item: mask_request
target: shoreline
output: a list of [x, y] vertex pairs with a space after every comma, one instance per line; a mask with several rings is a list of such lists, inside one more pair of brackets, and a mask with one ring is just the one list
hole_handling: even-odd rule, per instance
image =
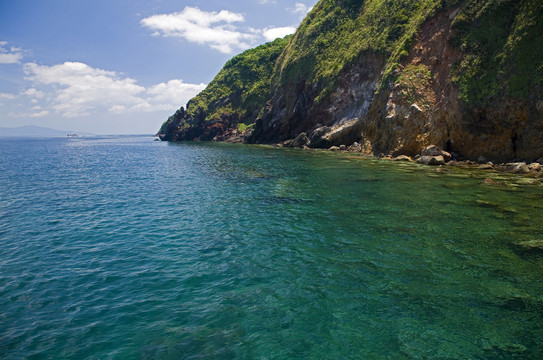
[[[532, 185], [543, 184], [543, 158], [539, 159], [535, 162], [519, 161], [500, 163], [495, 163], [488, 161], [459, 160], [449, 153], [440, 149], [434, 145], [430, 145], [423, 149], [420, 154], [413, 157], [405, 155], [394, 156], [382, 154], [378, 156], [372, 154], [364, 153], [358, 143], [348, 146], [343, 145], [339, 146], [333, 146], [329, 148], [311, 148], [307, 146], [289, 146], [288, 142], [268, 144], [251, 144], [244, 142], [240, 136], [231, 136], [225, 139], [217, 139], [205, 141], [197, 140], [193, 140], [196, 142], [209, 142], [263, 146], [277, 148], [294, 149], [306, 151], [321, 152], [332, 152], [359, 157], [360, 159], [377, 160], [382, 160], [392, 162], [401, 162], [422, 165], [428, 168], [434, 168], [436, 172], [445, 172], [449, 169], [460, 169], [480, 171], [483, 174], [506, 174], [515, 175], [525, 179], [531, 179], [534, 181], [528, 182], [523, 182], [523, 184]], [[494, 180], [490, 177], [486, 177], [481, 183], [484, 185], [498, 186], [506, 184], [498, 180]], [[177, 141], [161, 140], [169, 142], [179, 142]]]

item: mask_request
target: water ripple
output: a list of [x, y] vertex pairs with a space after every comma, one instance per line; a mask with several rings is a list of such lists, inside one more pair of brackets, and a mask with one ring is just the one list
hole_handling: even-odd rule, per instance
[[460, 171], [440, 174], [410, 165], [344, 158], [336, 154], [222, 144], [160, 144], [145, 136], [26, 140], [0, 139], [0, 287], [0, 359], [40, 358], [68, 359], [256, 359], [313, 359], [542, 358], [543, 349], [538, 340], [543, 336], [543, 258], [516, 245], [520, 241], [538, 239], [542, 225], [541, 188], [518, 185], [514, 191], [482, 187], [477, 174]]

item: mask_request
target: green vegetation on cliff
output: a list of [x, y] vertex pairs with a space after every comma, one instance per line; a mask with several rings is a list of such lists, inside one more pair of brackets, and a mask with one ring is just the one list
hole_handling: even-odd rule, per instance
[[307, 83], [317, 85], [318, 90], [317, 101], [324, 99], [337, 85], [338, 78], [342, 71], [365, 53], [375, 53], [382, 54], [389, 59], [388, 63], [393, 64], [407, 54], [412, 44], [419, 26], [443, 4], [440, 0], [368, 0], [364, 1], [348, 0], [321, 0], [304, 20], [277, 63], [273, 85], [277, 88], [283, 85], [289, 85], [302, 79]]
[[456, 70], [456, 79], [462, 98], [468, 105], [487, 101], [489, 96], [498, 96], [504, 91], [507, 96], [524, 97], [534, 86], [543, 84], [543, 67], [534, 68], [533, 64], [543, 64], [543, 2], [534, 0], [486, 0], [474, 1], [452, 0], [321, 0], [304, 20], [277, 62], [273, 83], [276, 89], [282, 85], [291, 86], [302, 79], [306, 83], [317, 85], [318, 92], [316, 101], [320, 101], [337, 87], [337, 81], [342, 71], [366, 52], [381, 53], [388, 59], [385, 68], [384, 80], [407, 55], [416, 39], [417, 32], [423, 22], [441, 10], [458, 8], [459, 12], [452, 24], [456, 32], [456, 44], [464, 56]]
[[187, 104], [187, 114], [193, 116], [201, 109], [207, 114], [206, 120], [216, 119], [226, 115], [230, 116], [235, 115], [244, 122], [244, 118], [249, 117], [256, 111], [260, 111], [263, 103], [267, 101], [271, 95], [269, 83], [275, 61], [288, 42], [289, 36], [260, 46], [254, 49], [248, 50], [228, 61], [223, 68], [204, 90]]
[[452, 23], [457, 33], [457, 45], [463, 55], [455, 70], [456, 75], [455, 80], [460, 89], [461, 98], [467, 103], [481, 106], [486, 104], [493, 98], [502, 95], [518, 98], [526, 97], [535, 87], [543, 85], [543, 2], [535, 0], [516, 1], [510, 0], [487, 0], [483, 1], [465, 1], [461, 11]]
[[226, 122], [225, 127], [233, 127], [242, 130], [249, 128], [263, 108], [263, 104], [271, 97], [270, 81], [276, 59], [289, 41], [288, 36], [246, 51], [229, 60], [222, 69], [203, 91], [188, 102], [187, 109], [180, 109], [164, 123], [159, 133], [166, 133], [166, 128], [174, 122], [180, 127], [186, 129], [197, 126], [202, 122]]

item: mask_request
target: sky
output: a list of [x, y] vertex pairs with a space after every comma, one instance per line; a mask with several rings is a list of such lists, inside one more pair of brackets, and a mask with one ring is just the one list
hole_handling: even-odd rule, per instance
[[83, 132], [99, 134], [154, 134], [168, 117], [204, 88], [220, 70], [227, 60], [245, 50], [294, 32], [301, 20], [318, 0], [206, 0], [0, 0], [0, 127], [40, 126], [73, 132]]

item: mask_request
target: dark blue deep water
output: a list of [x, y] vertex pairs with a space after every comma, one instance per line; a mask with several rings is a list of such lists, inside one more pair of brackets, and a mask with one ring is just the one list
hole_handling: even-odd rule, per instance
[[[455, 169], [437, 173], [435, 168], [365, 159], [343, 154], [227, 144], [154, 142], [152, 137], [104, 137], [100, 138], [0, 139], [0, 359], [539, 359], [543, 358], [543, 251], [533, 246], [543, 241], [543, 187], [537, 179]], [[489, 176], [503, 184], [489, 187], [480, 182]]]

